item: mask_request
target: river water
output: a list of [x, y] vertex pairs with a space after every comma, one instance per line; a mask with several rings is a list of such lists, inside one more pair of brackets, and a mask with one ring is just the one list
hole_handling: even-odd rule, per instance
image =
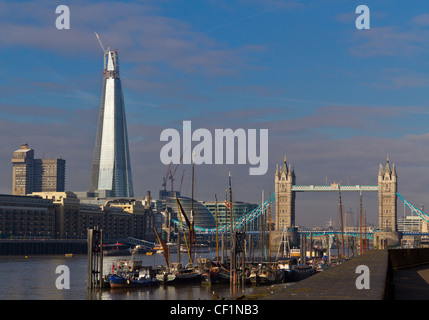
[[[87, 290], [87, 255], [76, 255], [70, 258], [60, 255], [36, 255], [27, 257], [19, 256], [0, 256], [0, 300], [211, 300], [221, 298], [228, 298], [232, 297], [229, 285], [215, 285], [191, 284], [176, 286], [164, 286], [145, 288]], [[57, 289], [56, 281], [63, 273], [56, 273], [56, 268], [61, 265], [69, 267], [70, 277], [70, 289]], [[134, 260], [141, 260], [143, 265], [157, 266], [165, 264], [164, 258], [160, 253], [152, 256], [140, 255], [135, 255]], [[103, 274], [110, 273], [114, 260], [131, 260], [132, 256], [116, 257], [107, 256], [103, 260]], [[234, 296], [251, 293], [253, 289], [250, 285], [242, 291], [240, 287]], [[171, 261], [176, 262], [176, 255], [171, 255]], [[207, 255], [201, 257], [211, 257]]]

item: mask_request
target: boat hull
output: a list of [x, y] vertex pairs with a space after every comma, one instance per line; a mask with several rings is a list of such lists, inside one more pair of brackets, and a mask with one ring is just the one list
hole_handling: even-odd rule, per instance
[[252, 276], [251, 274], [250, 279], [251, 284], [256, 285], [269, 285], [279, 283], [282, 281], [281, 277], [271, 276], [273, 277], [261, 276]]
[[203, 274], [202, 277], [202, 282], [205, 284], [225, 284], [230, 282], [230, 275], [225, 273], [221, 271], [211, 269]]
[[283, 276], [284, 282], [294, 282], [298, 281], [303, 280], [315, 274], [316, 273], [314, 269], [308, 268], [304, 268], [306, 269], [281, 270], [282, 273], [283, 271]]
[[155, 286], [159, 284], [159, 281], [156, 279], [146, 279], [142, 280], [138, 279], [127, 279], [120, 276], [115, 275], [111, 275], [109, 279], [109, 283], [111, 288], [123, 288], [144, 287], [148, 287]]
[[180, 284], [193, 283], [200, 283], [201, 281], [201, 273], [188, 273], [190, 274], [184, 273], [178, 273], [180, 274], [176, 274], [172, 275], [175, 277], [168, 283]]
[[251, 284], [256, 285], [267, 285], [279, 283], [283, 280], [283, 277], [281, 272], [277, 270], [264, 270], [263, 272], [255, 271], [252, 272], [249, 277]]

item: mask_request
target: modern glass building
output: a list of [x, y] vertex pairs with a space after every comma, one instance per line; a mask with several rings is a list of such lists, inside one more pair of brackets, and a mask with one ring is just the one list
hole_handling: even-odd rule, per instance
[[[249, 203], [241, 202], [233, 202], [233, 213], [232, 220], [234, 221], [241, 218], [243, 216], [258, 207], [258, 205]], [[218, 228], [225, 225], [229, 226], [231, 218], [229, 210], [224, 202], [219, 201], [217, 204], [217, 210]], [[216, 201], [202, 201], [201, 203], [211, 212], [213, 216], [216, 216]], [[257, 223], [258, 219], [254, 220], [251, 225], [247, 225], [246, 227], [250, 231], [258, 230], [259, 227]]]
[[111, 197], [133, 197], [133, 188], [130, 161], [124, 101], [120, 77], [119, 76], [119, 63], [117, 51], [106, 50], [104, 57], [103, 87], [96, 138], [93, 158], [92, 169], [89, 192], [98, 196]]
[[[216, 221], [212, 213], [202, 204], [194, 199], [193, 203], [194, 215], [194, 226], [199, 227], [210, 229], [216, 227]], [[187, 197], [180, 196], [178, 198], [184, 211], [189, 220], [190, 219], [190, 215], [192, 203], [192, 199]], [[171, 209], [173, 213], [173, 216], [176, 216], [178, 221], [180, 221], [180, 216], [178, 215], [179, 211], [177, 204], [176, 199], [171, 197], [166, 199], [166, 207]], [[182, 217], [183, 224], [186, 226], [184, 218]]]

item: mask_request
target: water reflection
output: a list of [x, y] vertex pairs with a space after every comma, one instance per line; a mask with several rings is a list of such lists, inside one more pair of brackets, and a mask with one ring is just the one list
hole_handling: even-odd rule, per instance
[[[196, 284], [152, 287], [146, 288], [87, 290], [87, 255], [76, 255], [70, 259], [63, 256], [31, 256], [27, 257], [9, 256], [0, 256], [0, 300], [103, 300], [211, 300], [215, 298], [225, 298], [230, 297], [230, 285], [210, 285]], [[141, 260], [143, 265], [157, 266], [165, 263], [162, 255], [157, 254], [152, 256], [141, 255], [120, 257], [103, 257], [103, 275], [111, 271], [113, 263], [117, 260], [124, 259], [128, 260], [132, 259]], [[70, 289], [58, 290], [55, 283], [60, 274], [55, 273], [57, 265], [67, 265], [70, 271]], [[177, 261], [177, 256], [171, 255], [171, 261]], [[241, 289], [237, 289], [237, 295], [242, 294]], [[186, 263], [186, 259], [182, 256], [181, 262]], [[209, 257], [201, 255], [201, 257]]]

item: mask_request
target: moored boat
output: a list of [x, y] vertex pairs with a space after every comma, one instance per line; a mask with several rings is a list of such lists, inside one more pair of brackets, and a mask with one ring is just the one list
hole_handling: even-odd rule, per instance
[[219, 267], [215, 266], [206, 271], [202, 274], [202, 282], [205, 284], [214, 284], [229, 283], [230, 281], [230, 276], [229, 271], [222, 267]]
[[135, 247], [130, 250], [131, 254], [135, 255], [136, 254], [147, 254], [148, 252], [152, 253], [152, 249], [148, 249], [147, 247], [140, 245], [136, 245]]
[[151, 266], [142, 266], [141, 261], [130, 261], [118, 260], [112, 267], [112, 273], [109, 277], [109, 284], [111, 288], [121, 288], [142, 287], [146, 287], [158, 285], [159, 283]]
[[277, 261], [277, 267], [278, 271], [282, 274], [283, 280], [283, 282], [292, 282], [297, 281], [297, 276], [296, 271], [297, 263], [296, 259], [292, 258], [293, 259], [284, 259]]
[[[177, 245], [173, 243], [166, 243], [166, 244], [168, 248], [169, 253], [177, 253]], [[155, 244], [153, 251], [158, 254], [162, 254], [164, 253], [164, 249], [161, 244]]]
[[[198, 253], [210, 253], [210, 248], [208, 245], [204, 244], [194, 244], [193, 249], [192, 247], [193, 252]], [[188, 250], [187, 246], [182, 244], [180, 248], [180, 252], [183, 253], [187, 253], [188, 251]]]
[[312, 266], [310, 265], [305, 264], [303, 265], [298, 265], [296, 268], [297, 281], [302, 280], [309, 277], [310, 276], [314, 275], [316, 273]]
[[266, 285], [278, 283], [282, 281], [282, 274], [278, 269], [272, 268], [266, 265], [259, 264], [257, 268], [253, 268], [251, 271], [249, 278], [251, 283], [257, 285]]
[[168, 285], [171, 284], [177, 284], [196, 283], [200, 283], [201, 281], [202, 272], [190, 265], [187, 265], [184, 269], [181, 263], [172, 263], [170, 271], [165, 270], [157, 275], [157, 279], [163, 283]]
[[120, 256], [131, 255], [131, 252], [129, 246], [126, 244], [118, 243], [114, 243], [116, 244], [104, 244], [103, 247], [103, 255], [106, 256]]
[[328, 265], [323, 261], [319, 262], [314, 265], [315, 272], [317, 273], [322, 272], [328, 269]]

